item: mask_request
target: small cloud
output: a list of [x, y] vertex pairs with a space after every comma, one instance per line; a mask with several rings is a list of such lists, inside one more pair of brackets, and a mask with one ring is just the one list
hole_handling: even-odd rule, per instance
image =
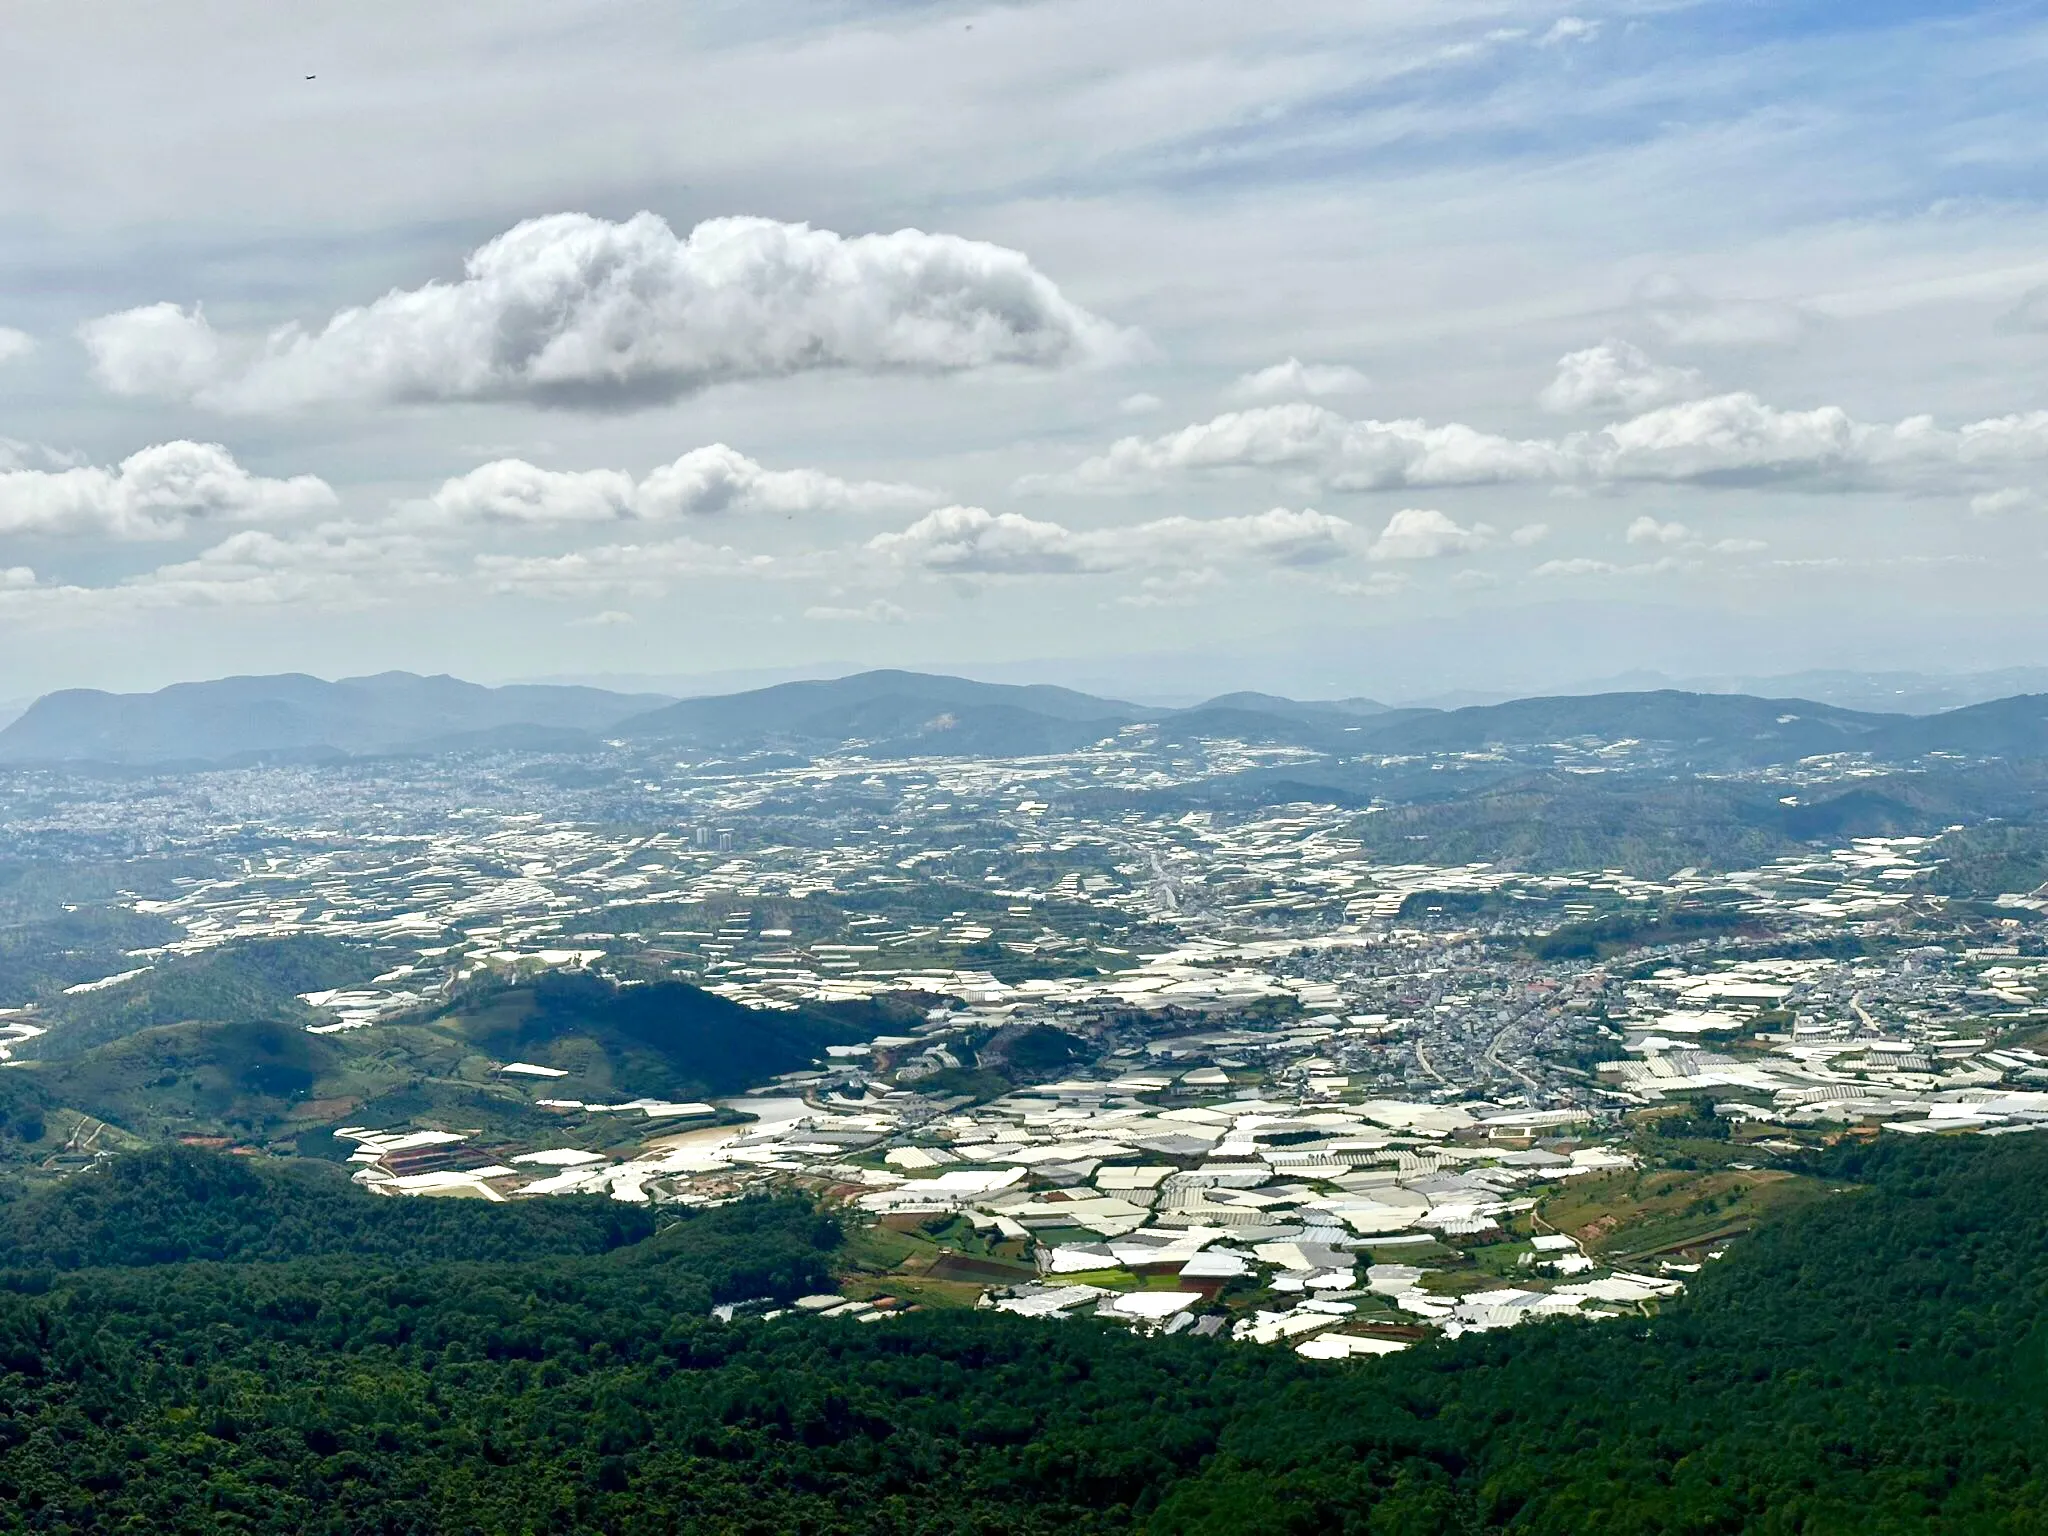
[[1452, 585], [1462, 588], [1477, 590], [1488, 590], [1499, 586], [1499, 578], [1490, 572], [1468, 568], [1456, 572], [1451, 579]]
[[1553, 47], [1592, 40], [1600, 31], [1600, 22], [1573, 16], [1566, 16], [1558, 19], [1538, 40], [1538, 46]]
[[1625, 535], [1627, 542], [1633, 545], [1680, 545], [1693, 539], [1692, 529], [1676, 521], [1661, 523], [1651, 516], [1640, 516], [1629, 525]]
[[937, 509], [899, 532], [881, 534], [868, 541], [867, 549], [898, 563], [956, 575], [1021, 576], [1101, 574], [1125, 570], [1181, 570], [1216, 565], [1303, 568], [1335, 562], [1353, 547], [1357, 530], [1349, 521], [1308, 509], [1273, 508], [1261, 514], [1203, 519], [1175, 516], [1119, 527], [1079, 531], [1055, 522], [976, 507], [958, 506]]
[[1518, 527], [1509, 534], [1509, 542], [1516, 547], [1531, 547], [1546, 540], [1552, 531], [1549, 524], [1541, 522], [1533, 522]]
[[1703, 392], [1704, 380], [1697, 370], [1652, 362], [1642, 351], [1626, 341], [1611, 340], [1594, 347], [1570, 353], [1558, 360], [1556, 376], [1537, 398], [1545, 410], [1560, 414], [1612, 410], [1636, 413], [1677, 400], [1693, 399]]
[[1536, 567], [1531, 573], [1533, 577], [1542, 579], [1564, 577], [1601, 576], [1645, 577], [1662, 575], [1695, 564], [1666, 554], [1656, 560], [1628, 565], [1584, 557], [1550, 560]]
[[1116, 601], [1119, 606], [1143, 609], [1190, 606], [1204, 590], [1222, 584], [1222, 573], [1210, 567], [1199, 567], [1162, 575], [1148, 576], [1140, 582], [1138, 591], [1119, 597]]
[[1154, 413], [1163, 408], [1165, 402], [1157, 395], [1140, 391], [1126, 397], [1119, 402], [1118, 408], [1121, 413], [1127, 415], [1141, 415]]
[[1728, 538], [1716, 542], [1709, 547], [1713, 553], [1736, 555], [1758, 553], [1769, 548], [1767, 542], [1755, 539], [1737, 538]]
[[33, 569], [26, 567], [0, 568], [0, 591], [21, 591], [37, 586], [37, 576]]
[[1971, 513], [1980, 517], [1994, 517], [2031, 509], [2039, 504], [2039, 497], [2032, 489], [2019, 487], [2008, 487], [1974, 496], [1969, 503]]
[[821, 605], [808, 608], [803, 612], [806, 619], [817, 622], [849, 622], [883, 624], [897, 624], [905, 622], [909, 616], [906, 610], [887, 600], [878, 598], [865, 605], [854, 607]]
[[608, 610], [569, 621], [569, 627], [584, 628], [601, 628], [631, 625], [637, 622], [633, 614], [619, 610]]
[[1491, 542], [1494, 530], [1482, 522], [1464, 528], [1445, 514], [1433, 509], [1405, 509], [1395, 512], [1367, 551], [1368, 558], [1377, 561], [1396, 560], [1405, 561], [1441, 558], [1474, 552]]
[[1410, 579], [1405, 573], [1381, 571], [1373, 573], [1362, 579], [1340, 578], [1327, 582], [1328, 589], [1338, 595], [1371, 598], [1384, 598], [1398, 594], [1410, 586]]
[[1286, 361], [1241, 376], [1229, 387], [1229, 397], [1246, 403], [1307, 397], [1316, 398], [1359, 393], [1369, 387], [1369, 378], [1356, 368], [1338, 364], [1307, 364], [1291, 356]]
[[33, 337], [22, 331], [7, 327], [0, 327], [0, 366], [28, 357], [37, 349], [37, 343]]

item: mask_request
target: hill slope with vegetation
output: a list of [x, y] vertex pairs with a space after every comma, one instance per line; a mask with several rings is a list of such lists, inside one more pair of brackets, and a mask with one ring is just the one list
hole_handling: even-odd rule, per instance
[[[621, 1244], [588, 1212], [376, 1201], [346, 1188], [274, 1239], [257, 1235], [306, 1190], [187, 1154], [96, 1174], [5, 1212], [11, 1269], [0, 1290], [0, 1523], [21, 1530], [756, 1532], [1146, 1531], [1197, 1536], [1361, 1533], [2020, 1532], [2048, 1523], [2048, 1399], [2039, 1391], [2048, 1326], [2048, 1140], [1920, 1141], [1834, 1151], [1812, 1167], [1841, 1192], [1800, 1216], [1768, 1225], [1697, 1279], [1690, 1295], [1650, 1319], [1532, 1325], [1348, 1366], [1313, 1364], [1280, 1350], [961, 1312], [908, 1315], [870, 1326], [797, 1317], [721, 1324], [705, 1315], [713, 1300], [792, 1295], [824, 1283], [839, 1231], [800, 1201], [749, 1202], [683, 1216], [654, 1235]], [[561, 1222], [513, 1259], [490, 1223]], [[146, 1242], [124, 1235], [146, 1198], [158, 1215]], [[396, 1254], [383, 1223], [423, 1223]], [[475, 1262], [446, 1262], [473, 1222]], [[58, 1271], [78, 1260], [149, 1267]], [[180, 1251], [236, 1261], [165, 1264]]]
[[[534, 1103], [553, 1094], [596, 1103], [645, 1098], [691, 1101], [731, 1094], [824, 1059], [829, 1048], [908, 1028], [924, 1019], [918, 1000], [887, 999], [777, 1011], [752, 1010], [683, 982], [663, 981], [624, 986], [584, 973], [550, 974], [520, 982], [488, 981], [373, 1029], [316, 1035], [304, 1027], [321, 1019], [298, 994], [362, 982], [393, 962], [391, 951], [314, 936], [231, 944], [196, 957], [171, 960], [113, 988], [59, 999], [39, 1014], [50, 1031], [17, 1048], [23, 1059], [0, 1076], [0, 1166], [41, 1161], [66, 1143], [76, 1125], [102, 1121], [127, 1138], [218, 1137], [325, 1157], [346, 1155], [327, 1131], [341, 1124], [527, 1133], [559, 1126], [561, 1116]], [[559, 1078], [507, 1077], [498, 1068], [515, 1060], [553, 1068]]]

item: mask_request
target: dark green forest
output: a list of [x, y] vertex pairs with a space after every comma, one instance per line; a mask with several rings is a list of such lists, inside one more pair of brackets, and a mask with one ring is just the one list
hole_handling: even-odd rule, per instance
[[921, 1312], [869, 1324], [808, 1318], [712, 1320], [714, 1301], [799, 1294], [828, 1284], [840, 1227], [802, 1200], [752, 1201], [652, 1220], [597, 1203], [379, 1202], [332, 1175], [184, 1151], [149, 1154], [10, 1201], [0, 1215], [0, 1530], [91, 1532], [947, 1532], [1404, 1533], [2029, 1532], [2048, 1524], [2048, 1141], [2021, 1135], [1843, 1146], [1809, 1163], [1842, 1193], [1745, 1241], [1651, 1319], [1532, 1325], [1350, 1365], [1312, 1364], [1282, 1350], [1190, 1339], [1135, 1339], [1093, 1322], [1044, 1323], [968, 1312]]

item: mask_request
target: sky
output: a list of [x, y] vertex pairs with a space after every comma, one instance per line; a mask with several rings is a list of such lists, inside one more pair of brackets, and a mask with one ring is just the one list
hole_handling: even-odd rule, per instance
[[2048, 663], [2048, 109], [2043, 6], [1273, 0], [1022, 0], [1013, 4], [495, 0], [424, 7], [385, 0], [213, 0], [124, 11], [16, 0], [0, 65], [0, 701], [73, 685], [132, 690], [225, 673], [445, 671], [478, 679], [763, 677], [904, 665], [1161, 694], [1250, 687], [1401, 698], [1452, 688], [1533, 690], [1610, 677], [1850, 668], [1949, 671]]

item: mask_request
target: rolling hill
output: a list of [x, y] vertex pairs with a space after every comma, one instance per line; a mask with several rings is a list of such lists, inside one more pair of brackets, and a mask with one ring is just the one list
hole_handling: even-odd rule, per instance
[[[533, 1104], [537, 1091], [596, 1103], [638, 1098], [692, 1100], [733, 1093], [823, 1060], [830, 1045], [852, 1044], [923, 1019], [922, 1005], [886, 1001], [760, 1013], [678, 981], [622, 987], [586, 973], [480, 986], [372, 1030], [326, 1035], [307, 1033], [312, 1016], [295, 994], [315, 984], [358, 979], [387, 959], [372, 949], [303, 937], [238, 944], [162, 966], [104, 991], [62, 999], [45, 1014], [50, 1031], [22, 1048], [0, 1079], [0, 1164], [53, 1151], [80, 1114], [145, 1141], [189, 1134], [297, 1144], [307, 1155], [334, 1155], [325, 1130], [335, 1124], [433, 1123], [527, 1133], [560, 1117]], [[542, 1085], [502, 1077], [498, 1065], [518, 1059], [565, 1074]]]
[[1937, 751], [1959, 753], [1975, 756], [2034, 757], [2048, 755], [2048, 694], [2027, 694], [1964, 707], [1930, 716], [1895, 718], [1878, 734], [1876, 750], [1907, 758]]
[[1902, 717], [1858, 712], [1799, 700], [1661, 691], [1527, 699], [1365, 724], [1372, 749], [1393, 752], [1472, 751], [1494, 746], [1526, 746], [1588, 738], [1610, 741], [1630, 738], [1733, 754], [1752, 762], [1786, 761], [1822, 753], [1865, 750]]
[[807, 1067], [824, 1056], [826, 1047], [864, 1040], [874, 1031], [808, 1008], [778, 1014], [752, 1010], [685, 983], [667, 981], [623, 989], [588, 974], [556, 974], [459, 1003], [433, 1026], [500, 1060], [519, 1060], [568, 1072], [563, 1091], [600, 1098], [645, 1096], [689, 1099], [735, 1092], [779, 1074]]
[[828, 746], [855, 739], [942, 752], [986, 752], [1058, 750], [1040, 743], [1084, 744], [1121, 725], [1157, 714], [1131, 705], [1054, 687], [991, 684], [951, 677], [883, 669], [832, 680], [796, 682], [736, 694], [685, 700], [622, 722], [617, 733], [627, 738], [715, 748], [747, 746]]

